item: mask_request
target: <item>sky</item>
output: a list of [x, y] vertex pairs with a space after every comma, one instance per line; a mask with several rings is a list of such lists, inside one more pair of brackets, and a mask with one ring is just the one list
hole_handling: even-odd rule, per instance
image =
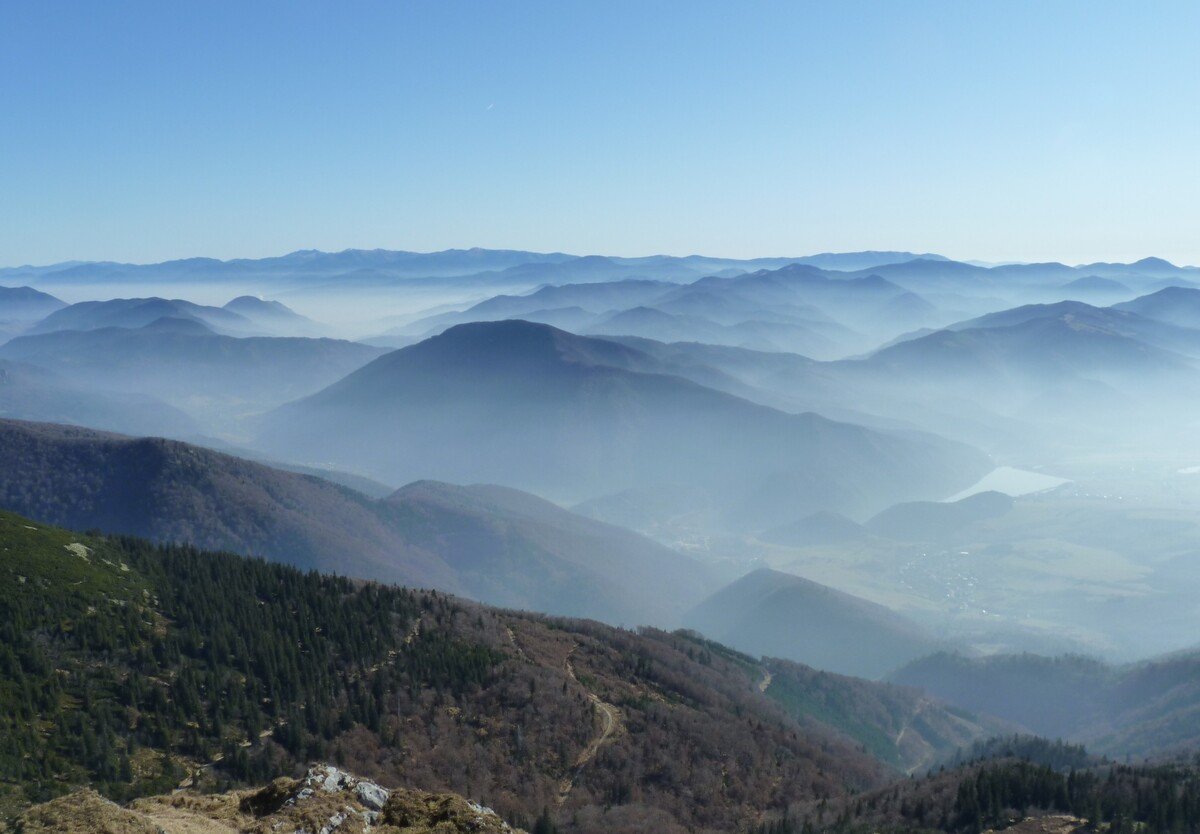
[[901, 249], [983, 260], [1127, 261], [1154, 254], [1181, 263], [1200, 263], [1200, 4], [1193, 2], [691, 2], [218, 2], [0, 2], [0, 266], [78, 259], [148, 262], [180, 257], [261, 257], [301, 249], [387, 248], [425, 251], [470, 246], [627, 255], [795, 256], [825, 251]]

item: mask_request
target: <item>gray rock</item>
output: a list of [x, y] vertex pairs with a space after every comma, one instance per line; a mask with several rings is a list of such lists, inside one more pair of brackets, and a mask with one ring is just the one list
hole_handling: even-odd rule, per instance
[[390, 792], [375, 783], [363, 780], [359, 782], [355, 789], [359, 801], [366, 807], [375, 811], [382, 810], [388, 799]]

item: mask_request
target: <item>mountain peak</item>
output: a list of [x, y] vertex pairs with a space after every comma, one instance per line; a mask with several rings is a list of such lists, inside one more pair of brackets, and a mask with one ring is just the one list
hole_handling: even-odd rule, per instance
[[1177, 269], [1178, 267], [1165, 259], [1151, 256], [1139, 260], [1131, 264], [1131, 266], [1142, 268], [1169, 269]]
[[695, 607], [685, 619], [685, 625], [732, 647], [763, 656], [783, 657], [833, 672], [876, 678], [896, 667], [935, 649], [936, 641], [926, 630], [889, 608], [799, 576], [762, 567], [734, 581]]
[[206, 326], [203, 322], [195, 318], [180, 316], [164, 316], [154, 320], [138, 329], [145, 332], [165, 332], [194, 335], [215, 335], [215, 331]]
[[402, 350], [416, 354], [439, 355], [447, 359], [467, 361], [489, 368], [501, 367], [518, 373], [531, 362], [540, 364], [570, 362], [587, 365], [615, 362], [623, 364], [639, 354], [637, 350], [610, 341], [577, 335], [549, 325], [520, 319], [467, 323], [453, 326], [427, 341]]
[[260, 297], [249, 295], [244, 295], [233, 299], [224, 305], [224, 309], [244, 314], [267, 313], [295, 315], [294, 311], [290, 308], [278, 301], [264, 299]]

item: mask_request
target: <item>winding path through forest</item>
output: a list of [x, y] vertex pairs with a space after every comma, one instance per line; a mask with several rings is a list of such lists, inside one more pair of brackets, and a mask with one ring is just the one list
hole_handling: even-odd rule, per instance
[[576, 759], [570, 776], [563, 778], [560, 783], [557, 804], [561, 806], [569, 796], [579, 775], [587, 764], [594, 759], [600, 747], [616, 733], [621, 725], [620, 713], [617, 707], [604, 701], [584, 686], [577, 677], [570, 657], [578, 646], [573, 646], [568, 654], [564, 664], [566, 673], [569, 678], [584, 689], [595, 710], [600, 716], [600, 729], [580, 753]]

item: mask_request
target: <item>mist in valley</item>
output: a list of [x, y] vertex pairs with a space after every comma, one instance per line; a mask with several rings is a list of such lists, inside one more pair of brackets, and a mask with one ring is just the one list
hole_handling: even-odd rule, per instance
[[[158, 435], [349, 484], [378, 496], [417, 481], [494, 484], [528, 492], [587, 518], [632, 531], [686, 561], [697, 580], [686, 593], [664, 574], [638, 580], [661, 585], [671, 616], [647, 606], [625, 612], [624, 624], [684, 625], [683, 610], [743, 575], [767, 568], [887, 609], [938, 647], [972, 656], [1002, 653], [1082, 654], [1121, 664], [1191, 648], [1195, 642], [1200, 447], [1193, 404], [1200, 393], [1200, 270], [1150, 259], [1131, 264], [975, 266], [938, 257], [886, 253], [782, 259], [767, 264], [698, 258], [580, 258], [475, 250], [424, 255], [382, 252], [304, 253], [262, 261], [73, 266], [1, 273], [5, 285], [31, 288], [0, 299], [5, 324], [3, 414], [8, 419], [66, 423], [137, 436]], [[808, 605], [801, 593], [784, 618], [708, 635], [752, 652], [786, 653], [788, 621]], [[853, 655], [862, 633], [851, 630], [826, 646], [835, 655]], [[590, 581], [621, 583], [594, 564]], [[738, 603], [752, 619], [762, 599]], [[479, 598], [505, 603], [497, 589]]]

